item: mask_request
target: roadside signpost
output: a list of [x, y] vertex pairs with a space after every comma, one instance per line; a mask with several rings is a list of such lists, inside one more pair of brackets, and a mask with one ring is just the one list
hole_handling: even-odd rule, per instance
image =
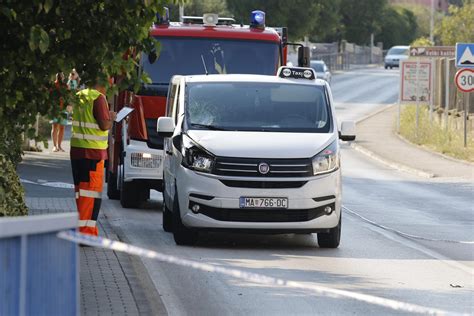
[[455, 78], [455, 82], [458, 89], [460, 91], [467, 94], [464, 104], [464, 147], [467, 147], [467, 125], [468, 115], [470, 100], [470, 92], [474, 91], [474, 43], [456, 43], [456, 68], [462, 68], [456, 72]]
[[400, 101], [404, 103], [414, 103], [418, 101], [426, 102], [430, 101], [431, 95], [431, 61], [402, 61], [401, 70], [401, 82]]
[[431, 106], [432, 94], [432, 61], [420, 61], [419, 57], [416, 61], [402, 61], [400, 66], [401, 70], [400, 77], [401, 83], [400, 81], [399, 114], [398, 125], [400, 125], [401, 103], [416, 103], [416, 130], [418, 130], [419, 118], [419, 101], [429, 103]]
[[474, 91], [474, 67], [473, 69], [467, 68], [462, 69], [458, 70], [455, 76], [455, 82], [459, 91], [467, 93]]
[[474, 68], [474, 43], [457, 43], [456, 46], [456, 67], [459, 68]]
[[428, 47], [410, 47], [410, 56], [413, 57], [428, 57], [426, 58], [441, 57], [454, 58], [455, 56], [455, 47], [453, 46], [430, 46], [432, 47], [426, 46]]

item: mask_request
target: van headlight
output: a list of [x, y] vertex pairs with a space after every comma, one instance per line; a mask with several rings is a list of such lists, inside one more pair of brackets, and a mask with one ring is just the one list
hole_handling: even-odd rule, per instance
[[203, 172], [210, 173], [214, 165], [215, 159], [213, 155], [197, 144], [188, 136], [185, 134], [183, 134], [182, 139], [182, 152], [181, 152], [183, 156], [182, 165], [187, 168], [198, 171]]
[[314, 156], [312, 160], [313, 172], [314, 175], [317, 175], [331, 172], [338, 169], [340, 164], [340, 160], [338, 146], [338, 140], [335, 140], [328, 146], [323, 150], [315, 156]]

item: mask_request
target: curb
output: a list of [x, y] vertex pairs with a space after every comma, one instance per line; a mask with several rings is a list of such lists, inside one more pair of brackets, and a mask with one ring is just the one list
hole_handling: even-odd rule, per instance
[[398, 106], [397, 105], [397, 103], [391, 103], [393, 104], [389, 104], [380, 109], [378, 109], [371, 113], [357, 120], [356, 123], [357, 124], [361, 123], [366, 120], [371, 118], [376, 115], [389, 109], [392, 107]]
[[[350, 147], [359, 152], [378, 162], [383, 164], [393, 169], [409, 173], [420, 177], [427, 178], [433, 178], [437, 175], [428, 172], [407, 166], [382, 157], [374, 152], [361, 145], [351, 142]], [[397, 103], [393, 103], [395, 104], [390, 104], [369, 114], [362, 118], [356, 121], [356, 124], [360, 124], [368, 119], [397, 105]]]
[[384, 158], [362, 146], [355, 143], [350, 143], [350, 147], [359, 152], [371, 158], [376, 161], [394, 169], [416, 175], [420, 177], [427, 178], [433, 178], [437, 175], [430, 173], [400, 164]]

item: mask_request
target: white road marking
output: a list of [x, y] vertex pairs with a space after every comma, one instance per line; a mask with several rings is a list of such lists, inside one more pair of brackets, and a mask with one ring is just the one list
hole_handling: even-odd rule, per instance
[[20, 179], [20, 181], [21, 183], [38, 185], [42, 186], [58, 188], [70, 189], [74, 189], [74, 185], [69, 183], [61, 182], [48, 182], [45, 180], [38, 179], [38, 182], [36, 182], [24, 179]]

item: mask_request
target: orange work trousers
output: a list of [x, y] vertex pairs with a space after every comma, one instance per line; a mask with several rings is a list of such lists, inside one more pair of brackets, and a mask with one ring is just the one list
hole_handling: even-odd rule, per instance
[[104, 160], [78, 159], [72, 159], [71, 162], [74, 182], [76, 203], [79, 214], [79, 229], [81, 233], [98, 236], [98, 231], [97, 222], [100, 209], [103, 186], [104, 166]]

